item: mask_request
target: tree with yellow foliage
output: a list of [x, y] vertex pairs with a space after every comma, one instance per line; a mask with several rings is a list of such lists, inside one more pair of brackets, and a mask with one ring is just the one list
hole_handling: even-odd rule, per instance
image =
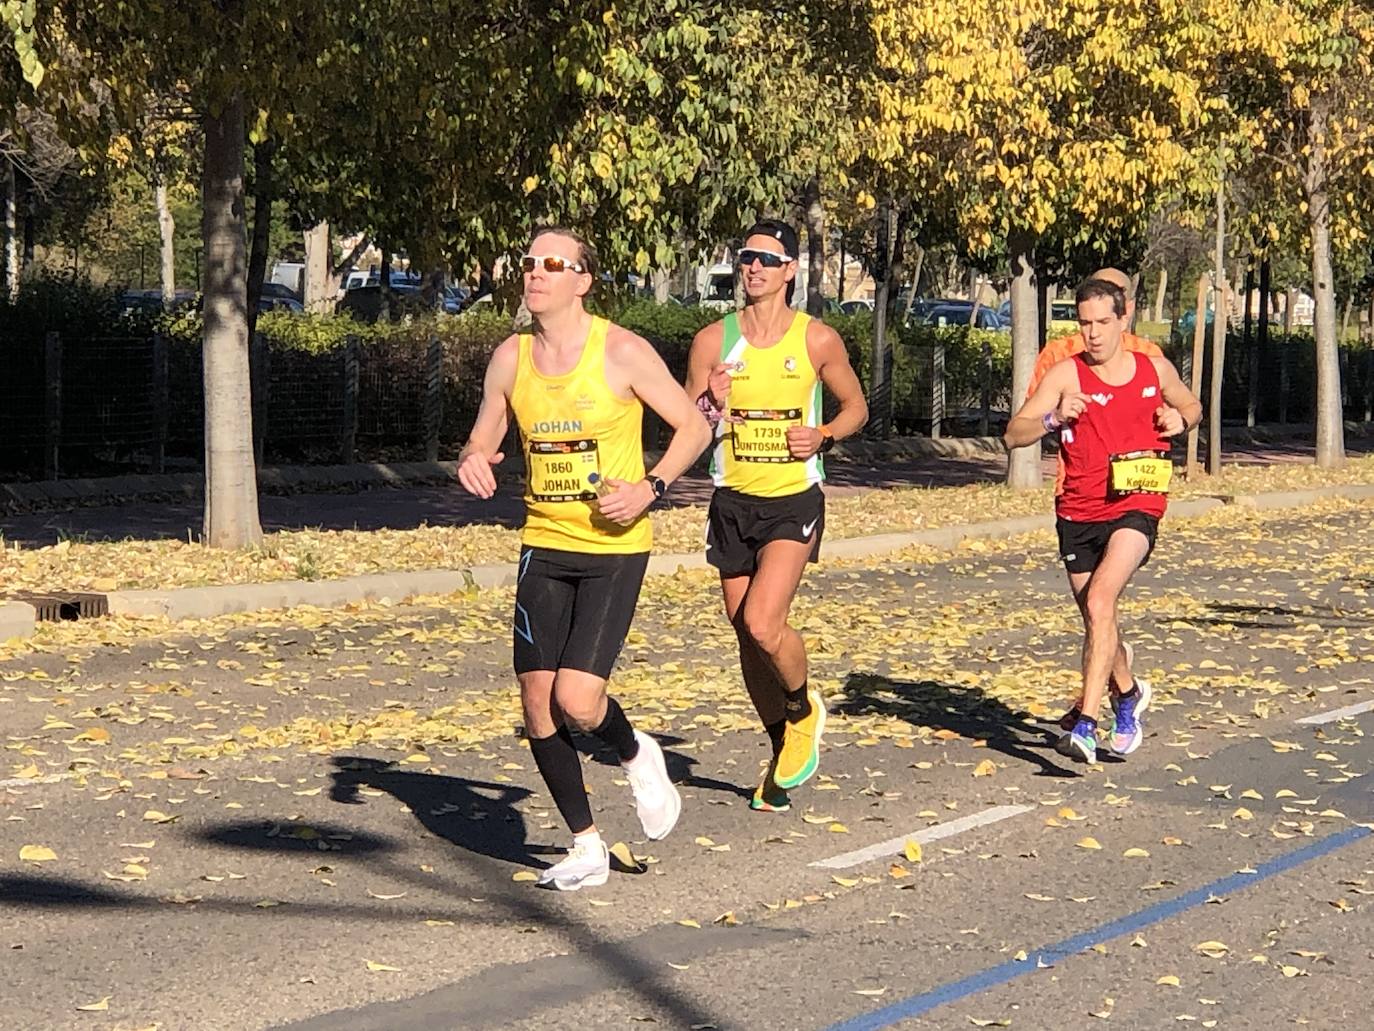
[[[1334, 468], [1345, 462], [1333, 251], [1369, 250], [1374, 223], [1374, 81], [1374, 9], [1358, 0], [1227, 0], [1209, 7], [1223, 44], [1219, 85], [1235, 108], [1258, 175], [1271, 177], [1274, 196], [1288, 196], [1300, 211], [1309, 241], [1315, 313], [1317, 392], [1315, 429], [1317, 465]], [[1269, 237], [1277, 240], [1287, 212], [1281, 209], [1270, 218]]]
[[[870, 156], [907, 180], [913, 192], [940, 194], [952, 206], [972, 250], [987, 249], [1004, 240], [1011, 264], [1013, 325], [1013, 398], [1024, 396], [1040, 343], [1035, 267], [1037, 242], [1051, 233], [1060, 247], [1143, 224], [1167, 195], [1208, 180], [1207, 155], [1191, 147], [1220, 105], [1207, 89], [1219, 30], [1195, 4], [1176, 0], [1061, 0], [1032, 0], [1012, 7], [993, 0], [951, 0], [915, 6], [896, 0], [870, 0], [879, 67], [871, 86], [872, 107], [859, 132]], [[1016, 487], [1034, 487], [1040, 480], [1038, 447], [1012, 453], [1007, 482]]]

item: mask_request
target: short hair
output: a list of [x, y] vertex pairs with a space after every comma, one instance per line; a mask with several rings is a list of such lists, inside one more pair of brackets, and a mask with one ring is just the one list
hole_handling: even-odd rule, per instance
[[600, 268], [598, 255], [595, 248], [581, 233], [562, 225], [537, 225], [531, 234], [527, 251], [532, 248], [535, 240], [540, 236], [548, 234], [565, 236], [573, 240], [577, 245], [579, 253], [576, 257], [577, 263], [581, 265], [584, 271], [596, 278]]
[[1085, 301], [1100, 298], [1109, 298], [1112, 302], [1114, 314], [1119, 318], [1124, 317], [1126, 313], [1126, 293], [1116, 284], [1104, 279], [1090, 278], [1081, 283], [1078, 287], [1075, 294], [1075, 306], [1080, 305]]

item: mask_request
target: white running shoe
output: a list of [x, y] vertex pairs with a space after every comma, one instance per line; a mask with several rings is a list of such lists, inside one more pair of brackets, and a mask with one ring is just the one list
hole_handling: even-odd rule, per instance
[[668, 775], [662, 749], [654, 739], [636, 729], [635, 737], [639, 745], [639, 752], [633, 760], [622, 765], [630, 782], [634, 796], [637, 813], [645, 834], [651, 840], [659, 840], [667, 836], [674, 827], [681, 813], [681, 796]]
[[606, 884], [609, 876], [609, 852], [604, 842], [598, 839], [595, 843], [581, 844], [575, 841], [574, 846], [563, 860], [542, 872], [537, 881], [538, 886], [551, 887], [560, 891], [575, 891], [585, 886], [594, 887]]

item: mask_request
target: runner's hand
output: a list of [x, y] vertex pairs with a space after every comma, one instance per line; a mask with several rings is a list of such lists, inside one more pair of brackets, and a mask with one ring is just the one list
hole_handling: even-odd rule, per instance
[[818, 428], [802, 426], [791, 426], [787, 431], [787, 442], [790, 453], [794, 459], [805, 460], [816, 454], [824, 441], [824, 435]]
[[1091, 400], [1090, 396], [1082, 392], [1072, 392], [1063, 394], [1056, 410], [1056, 416], [1061, 424], [1067, 424], [1074, 421], [1083, 414]]
[[463, 488], [472, 494], [485, 499], [492, 497], [496, 491], [497, 483], [492, 469], [503, 460], [504, 454], [499, 452], [489, 456], [474, 450], [468, 452], [460, 461], [457, 472], [458, 479]]
[[1161, 404], [1154, 412], [1154, 420], [1155, 426], [1162, 436], [1171, 437], [1182, 433], [1186, 427], [1185, 421], [1178, 410], [1170, 406]]
[[731, 373], [738, 368], [739, 363], [731, 362], [723, 362], [716, 365], [710, 373], [707, 386], [709, 395], [716, 408], [722, 411], [722, 420], [728, 423], [741, 423], [743, 419], [729, 415], [728, 410], [728, 400], [732, 383]]
[[649, 507], [654, 499], [654, 490], [646, 479], [632, 483], [618, 479], [606, 478], [605, 483], [612, 489], [605, 495], [599, 498], [596, 504], [600, 513], [610, 521], [626, 526], [633, 524]]

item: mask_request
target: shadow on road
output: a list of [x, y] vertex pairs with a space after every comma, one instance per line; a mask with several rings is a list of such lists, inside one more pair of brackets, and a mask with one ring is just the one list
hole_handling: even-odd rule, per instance
[[845, 682], [843, 700], [831, 704], [832, 712], [855, 716], [882, 715], [903, 720], [915, 728], [950, 731], [970, 740], [983, 740], [989, 749], [1036, 768], [1036, 775], [1059, 778], [1077, 777], [1077, 773], [1058, 764], [1048, 754], [1059, 734], [1029, 725], [1034, 717], [1023, 711], [1014, 710], [977, 689], [931, 680], [915, 682], [896, 679], [880, 674], [850, 673]]
[[1374, 617], [1353, 611], [1325, 606], [1302, 605], [1298, 606], [1246, 604], [1211, 602], [1207, 605], [1208, 615], [1181, 616], [1175, 617], [1181, 622], [1197, 626], [1225, 626], [1255, 630], [1292, 630], [1296, 625], [1314, 623], [1325, 628], [1360, 628], [1374, 623]]
[[335, 757], [330, 797], [336, 802], [352, 805], [363, 804], [359, 789], [366, 786], [385, 793], [402, 802], [429, 832], [470, 852], [506, 862], [542, 868], [550, 864], [537, 857], [562, 852], [561, 848], [529, 844], [524, 816], [514, 807], [532, 796], [531, 790], [514, 785], [480, 781], [445, 775], [403, 771], [387, 761], [355, 756]]

